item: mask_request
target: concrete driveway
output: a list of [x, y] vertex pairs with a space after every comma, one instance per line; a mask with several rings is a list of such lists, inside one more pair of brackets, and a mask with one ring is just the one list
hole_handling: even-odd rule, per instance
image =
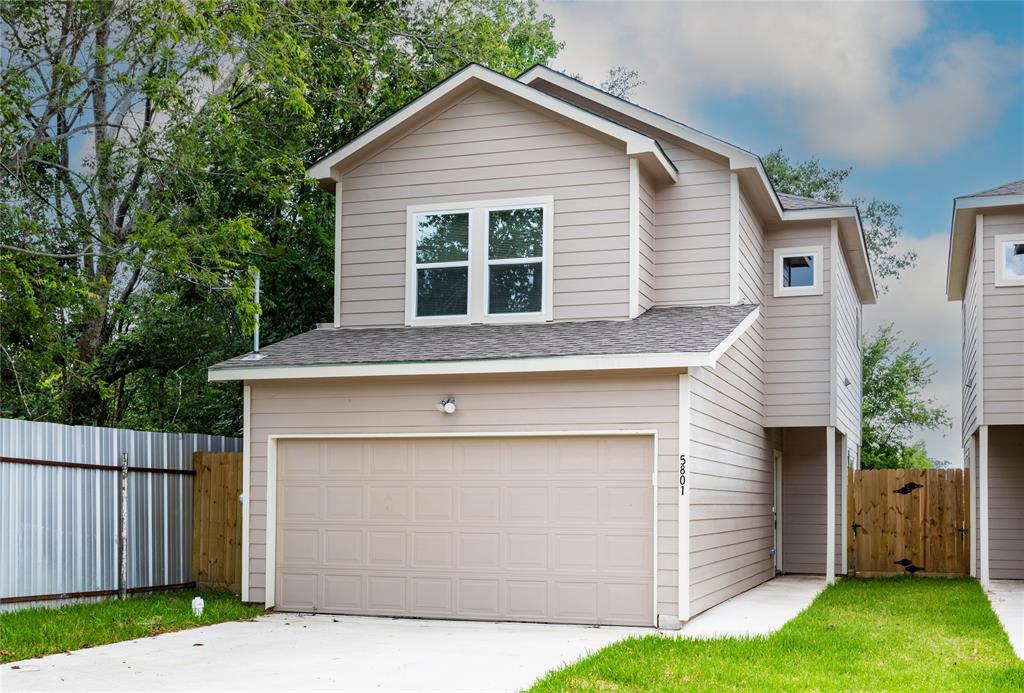
[[6, 692], [52, 690], [189, 690], [248, 690], [443, 691], [501, 691], [525, 689], [546, 672], [628, 636], [656, 633], [654, 629], [636, 628], [440, 621], [288, 614], [273, 614], [250, 621], [221, 624], [5, 665], [0, 670], [0, 689]]

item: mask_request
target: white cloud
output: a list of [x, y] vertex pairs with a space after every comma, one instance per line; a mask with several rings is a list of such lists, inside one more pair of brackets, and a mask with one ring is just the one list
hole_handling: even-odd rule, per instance
[[953, 420], [953, 427], [939, 431], [921, 431], [920, 436], [926, 443], [930, 456], [959, 464], [962, 460], [960, 439], [961, 417], [960, 303], [947, 301], [945, 293], [948, 235], [942, 232], [922, 238], [904, 238], [901, 250], [911, 249], [918, 253], [917, 265], [903, 274], [899, 282], [889, 282], [889, 292], [880, 296], [877, 305], [865, 307], [864, 318], [865, 330], [870, 332], [887, 323], [893, 323], [906, 341], [919, 343], [932, 360], [937, 375], [924, 394], [947, 410]]
[[[1024, 55], [999, 46], [987, 35], [958, 35], [927, 43], [928, 7], [905, 3], [619, 3], [610, 4], [578, 3], [545, 3], [541, 8], [557, 17], [556, 33], [567, 43], [557, 65], [597, 84], [615, 64], [637, 69], [648, 86], [636, 94], [639, 103], [691, 122], [697, 105], [713, 97], [750, 96], [798, 126], [812, 151], [860, 163], [879, 164], [927, 156], [950, 149], [999, 116], [1013, 87], [1005, 78], [1024, 70]], [[910, 76], [901, 73], [897, 58], [928, 43], [929, 48]]]

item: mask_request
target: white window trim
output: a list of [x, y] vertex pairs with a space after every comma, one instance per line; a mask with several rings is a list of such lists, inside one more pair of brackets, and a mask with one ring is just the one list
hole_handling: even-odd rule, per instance
[[1019, 277], [1005, 274], [1006, 269], [1004, 259], [1003, 245], [1009, 243], [1015, 243], [1019, 244], [1024, 243], [1024, 234], [1007, 234], [1005, 235], [996, 235], [994, 239], [995, 287], [1002, 287], [1024, 286], [1024, 277]]
[[[451, 325], [490, 323], [545, 322], [552, 320], [553, 288], [553, 195], [527, 198], [463, 201], [407, 206], [405, 325], [410, 326]], [[429, 266], [468, 266], [467, 314], [455, 316], [417, 316], [416, 216], [426, 213], [469, 213], [468, 261], [451, 263], [429, 263]], [[543, 208], [543, 255], [539, 257], [502, 260], [490, 260], [488, 250], [488, 214], [492, 211], [532, 207]], [[489, 274], [491, 265], [512, 264], [529, 264], [540, 261], [542, 265], [542, 310], [534, 313], [488, 314], [489, 298]]]
[[[778, 248], [774, 249], [774, 297], [823, 295], [822, 271], [823, 259], [823, 246], [813, 246]], [[796, 256], [808, 256], [813, 256], [814, 272], [813, 285], [808, 287], [785, 287], [781, 284], [783, 280], [782, 263], [784, 258]]]

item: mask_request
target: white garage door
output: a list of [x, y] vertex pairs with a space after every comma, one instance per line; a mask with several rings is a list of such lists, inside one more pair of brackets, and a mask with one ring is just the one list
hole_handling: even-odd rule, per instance
[[353, 614], [576, 623], [646, 625], [653, 623], [653, 440], [649, 437], [563, 437], [281, 440], [278, 444], [278, 497], [276, 540], [276, 609]]

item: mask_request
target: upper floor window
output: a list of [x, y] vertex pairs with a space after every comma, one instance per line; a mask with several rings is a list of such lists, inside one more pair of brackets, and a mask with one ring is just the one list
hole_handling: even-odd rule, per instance
[[1015, 236], [1007, 235], [1000, 235], [995, 237], [995, 257], [996, 267], [995, 286], [1019, 286], [1024, 285], [1024, 235]]
[[458, 324], [490, 322], [543, 321], [551, 319], [551, 267], [552, 197], [523, 200], [506, 200], [410, 207], [408, 211], [406, 324]]
[[796, 296], [819, 295], [823, 293], [822, 280], [822, 246], [795, 248], [777, 248], [774, 252], [774, 293], [775, 297], [786, 296]]

